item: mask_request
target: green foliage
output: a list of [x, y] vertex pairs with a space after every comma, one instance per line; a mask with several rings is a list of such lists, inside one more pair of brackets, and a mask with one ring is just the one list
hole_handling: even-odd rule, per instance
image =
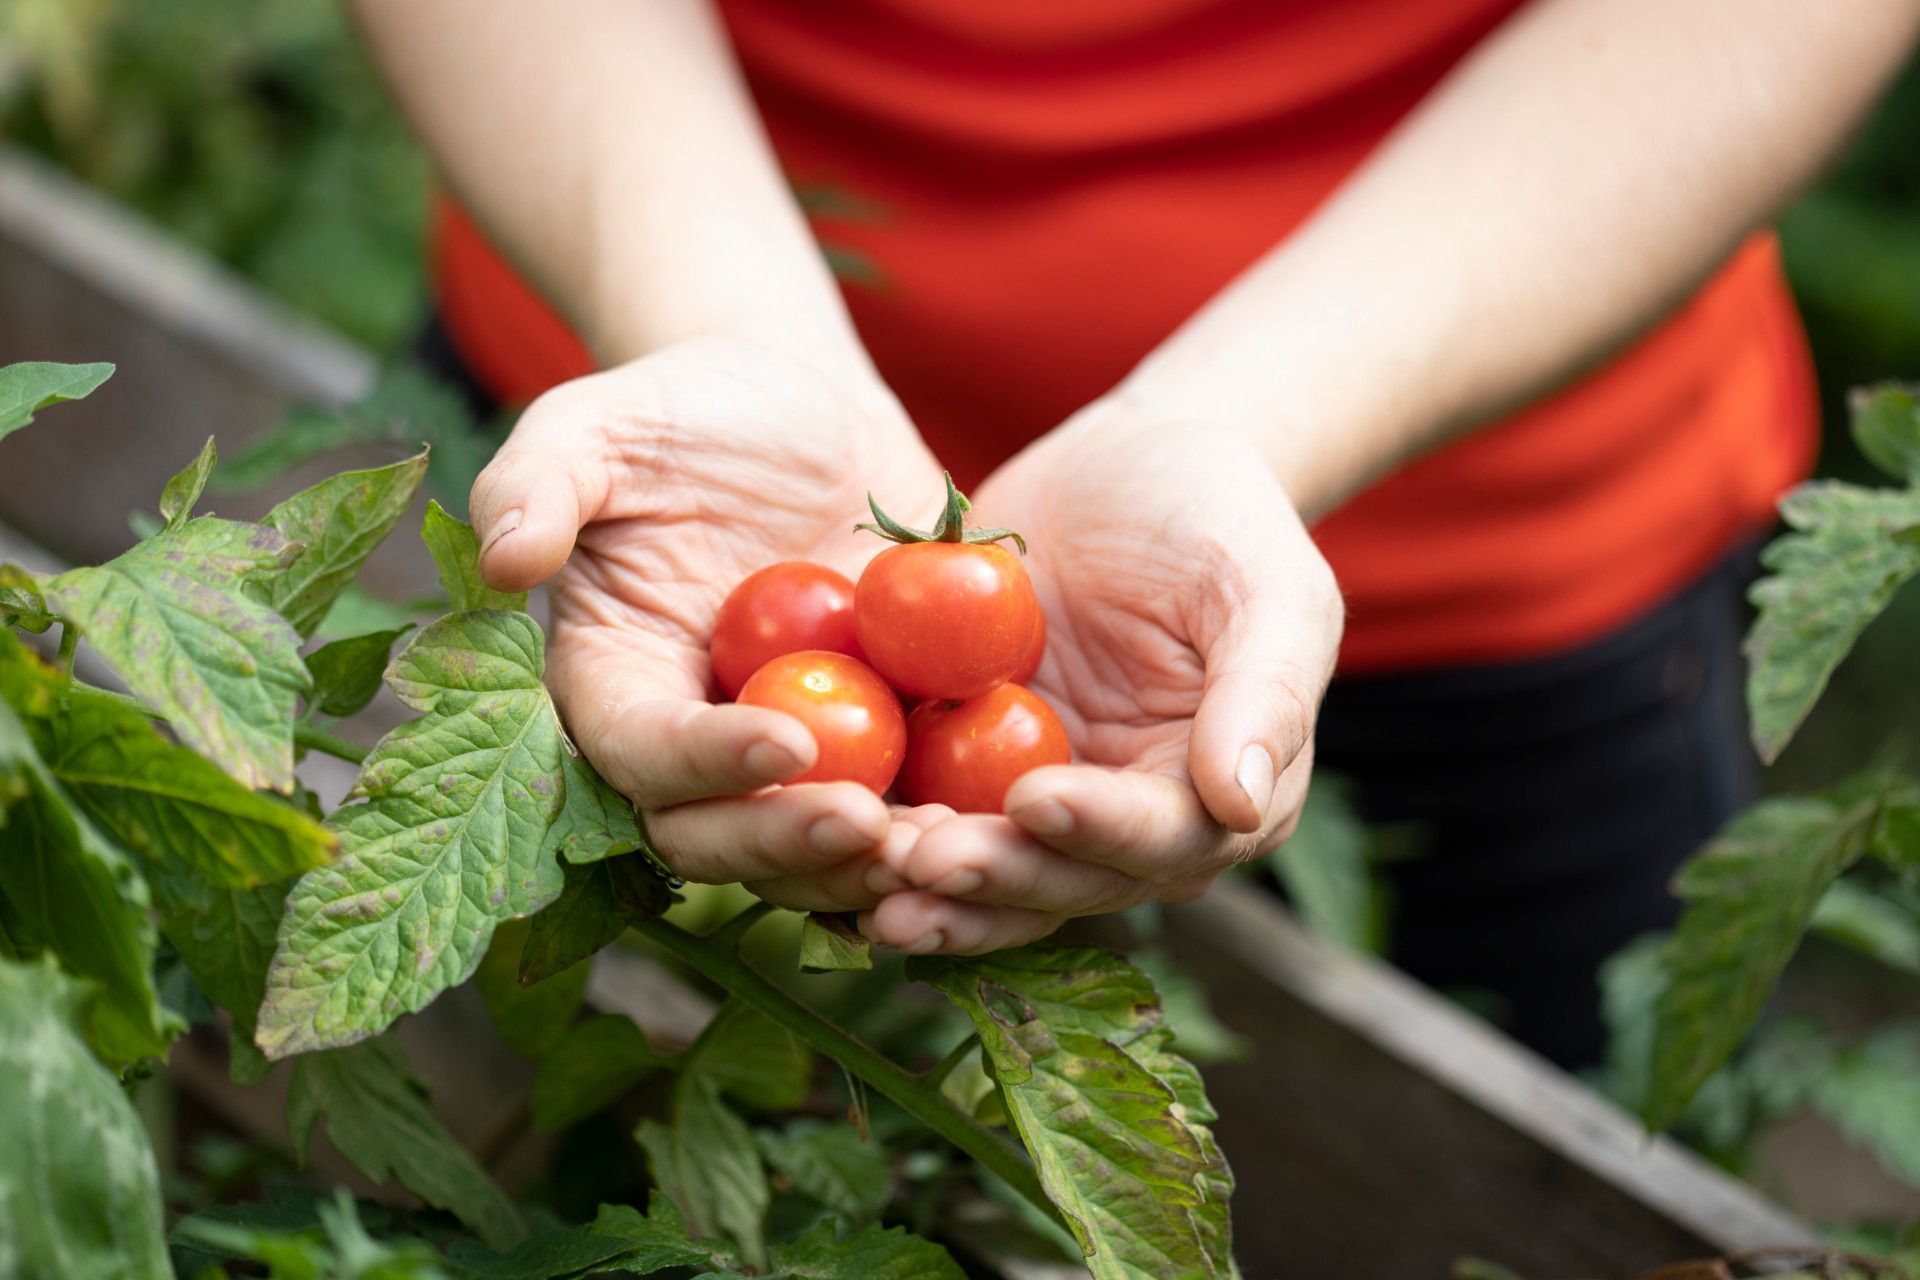
[[31, 423], [36, 412], [59, 402], [82, 399], [103, 384], [114, 372], [115, 366], [107, 363], [65, 364], [46, 362], [23, 362], [0, 368], [0, 439]]
[[531, 1093], [532, 1119], [537, 1130], [557, 1130], [607, 1107], [646, 1078], [670, 1064], [670, 1059], [656, 1052], [638, 1027], [626, 1016], [599, 1015], [572, 1026], [559, 1038], [542, 1062]]
[[519, 962], [529, 927], [527, 920], [517, 919], [499, 925], [474, 977], [474, 986], [484, 1002], [497, 1032], [508, 1046], [523, 1057], [537, 1060], [548, 1054], [566, 1032], [582, 1007], [589, 975], [586, 965], [575, 965], [551, 977], [523, 985], [519, 975]]
[[305, 1055], [295, 1063], [288, 1100], [288, 1130], [296, 1155], [303, 1163], [314, 1124], [324, 1121], [328, 1137], [359, 1169], [378, 1184], [393, 1178], [426, 1203], [450, 1210], [490, 1245], [505, 1249], [526, 1235], [517, 1210], [462, 1146], [445, 1130], [430, 1108], [424, 1089], [411, 1077], [398, 1046], [380, 1039], [342, 1049]]
[[260, 595], [266, 604], [294, 627], [303, 639], [309, 638], [342, 590], [356, 577], [375, 547], [385, 539], [407, 510], [426, 472], [428, 455], [424, 453], [386, 467], [341, 473], [276, 504], [262, 522], [302, 548], [284, 570], [262, 584]]
[[264, 1224], [216, 1211], [185, 1218], [170, 1233], [174, 1244], [225, 1259], [265, 1264], [270, 1280], [452, 1280], [435, 1250], [423, 1241], [393, 1238], [375, 1239], [362, 1220], [359, 1207], [344, 1189], [339, 1189], [332, 1203], [316, 1205], [313, 1226]]
[[397, 628], [344, 637], [321, 646], [304, 658], [312, 683], [310, 703], [322, 714], [337, 717], [351, 716], [365, 708], [378, 693], [394, 644], [412, 629], [412, 623]]
[[449, 513], [436, 501], [429, 501], [423, 537], [434, 560], [451, 609], [457, 612], [486, 609], [525, 610], [527, 596], [525, 592], [512, 593], [498, 592], [487, 586], [480, 573], [480, 547], [472, 527]]
[[0, 1274], [60, 1280], [171, 1280], [164, 1248], [156, 1167], [140, 1121], [113, 1076], [94, 1060], [76, 1032], [81, 1023], [82, 989], [50, 963], [18, 964], [0, 958], [0, 1131], [8, 1136], [0, 1145]]
[[759, 1129], [755, 1136], [767, 1165], [789, 1181], [794, 1189], [858, 1226], [878, 1218], [890, 1202], [893, 1190], [892, 1164], [883, 1148], [848, 1124], [800, 1118], [782, 1130]]
[[[580, 963], [614, 941], [630, 925], [659, 914], [672, 902], [672, 893], [639, 857], [611, 857], [584, 864], [567, 861], [564, 866], [565, 882], [558, 900], [531, 917], [518, 957], [518, 980], [523, 983], [539, 982]], [[570, 787], [570, 801], [578, 789]]]
[[808, 913], [802, 925], [800, 939], [799, 966], [805, 972], [871, 971], [873, 967], [871, 944], [844, 915], [820, 912]]

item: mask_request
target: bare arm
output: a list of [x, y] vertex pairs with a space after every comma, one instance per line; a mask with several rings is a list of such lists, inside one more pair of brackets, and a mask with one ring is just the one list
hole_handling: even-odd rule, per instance
[[1251, 431], [1304, 514], [1320, 514], [1409, 457], [1566, 381], [1631, 340], [1686, 294], [1819, 169], [1899, 66], [1920, 24], [1916, 0], [1855, 0], [1840, 6], [1792, 0], [1541, 0], [1522, 11], [1451, 74], [1316, 216], [1186, 324], [1129, 379], [1117, 399], [1157, 417]]
[[516, 0], [351, 0], [355, 18], [397, 98], [448, 182], [522, 270], [545, 288], [606, 364], [629, 359], [697, 334], [748, 337], [795, 354], [832, 373], [873, 378], [832, 280], [779, 171], [716, 18], [706, 0], [569, 0], [559, 8]]

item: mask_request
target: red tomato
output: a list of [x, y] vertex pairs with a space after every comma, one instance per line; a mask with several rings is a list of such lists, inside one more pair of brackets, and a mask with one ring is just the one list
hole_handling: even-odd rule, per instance
[[792, 782], [854, 781], [884, 794], [901, 768], [906, 742], [905, 722], [896, 694], [866, 664], [840, 653], [812, 650], [778, 656], [757, 670], [741, 690], [738, 702], [766, 707], [789, 714], [806, 726], [818, 746], [817, 764]]
[[1044, 657], [1047, 639], [1047, 631], [1044, 612], [1036, 612], [1036, 625], [1026, 653], [1019, 666], [1010, 678], [1009, 683], [1023, 686], [1030, 684]]
[[1022, 664], [1037, 625], [1039, 606], [1027, 574], [1012, 553], [994, 544], [934, 541], [891, 546], [869, 562], [856, 587], [855, 632], [868, 662], [900, 691], [912, 696], [960, 701], [978, 696], [1007, 681]]
[[1016, 779], [1035, 767], [1070, 762], [1070, 750], [1065, 729], [1054, 711], [1038, 696], [1020, 685], [1004, 684], [982, 696], [963, 702], [929, 701], [916, 708], [907, 719], [907, 761], [898, 779], [902, 798], [912, 804], [942, 803], [962, 812], [1001, 813], [1007, 792]]
[[806, 650], [825, 650], [861, 657], [854, 629], [854, 584], [831, 568], [803, 562], [784, 562], [761, 569], [740, 582], [727, 597], [716, 618], [710, 653], [715, 678], [729, 697], [737, 698], [750, 677], [772, 658]]

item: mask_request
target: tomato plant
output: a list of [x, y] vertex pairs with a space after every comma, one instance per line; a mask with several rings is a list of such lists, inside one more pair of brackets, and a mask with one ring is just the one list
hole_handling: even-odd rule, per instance
[[899, 701], [893, 691], [864, 663], [840, 653], [808, 650], [776, 657], [759, 668], [742, 688], [738, 701], [783, 712], [799, 720], [811, 732], [819, 752], [815, 765], [791, 782], [853, 781], [884, 794], [900, 771], [908, 735]]
[[1020, 669], [1038, 630], [1040, 610], [1032, 585], [1017, 559], [996, 542], [1010, 538], [1023, 547], [1018, 535], [1008, 529], [968, 530], [963, 521], [968, 504], [947, 478], [948, 503], [938, 525], [928, 533], [901, 526], [874, 505], [875, 523], [861, 526], [899, 544], [878, 554], [863, 571], [856, 588], [855, 621], [860, 647], [873, 667], [898, 690], [913, 697], [961, 700], [976, 697], [1009, 680]]
[[1012, 782], [1033, 768], [1069, 762], [1071, 754], [1066, 732], [1057, 715], [1038, 695], [1017, 684], [1005, 684], [981, 696], [962, 702], [927, 700], [907, 717], [907, 763], [899, 779], [902, 798], [911, 804], [944, 804], [960, 812], [999, 813]]
[[[981, 1181], [1070, 1239], [1098, 1280], [1234, 1275], [1227, 1204], [1233, 1185], [1196, 1069], [1174, 1050], [1152, 979], [1121, 957], [1092, 947], [1039, 946], [978, 958], [914, 958], [903, 972], [945, 998], [937, 1036], [892, 1056], [815, 1011], [797, 975], [778, 984], [763, 972], [764, 902], [699, 933], [669, 917], [679, 885], [651, 855], [638, 814], [571, 747], [543, 681], [545, 638], [522, 596], [485, 587], [472, 528], [430, 502], [420, 532], [439, 572], [447, 613], [320, 642], [370, 553], [411, 509], [428, 467], [425, 454], [330, 478], [281, 502], [256, 523], [193, 514], [218, 462], [213, 440], [162, 489], [157, 530], [108, 562], [51, 575], [0, 563], [0, 1135], [0, 1272], [61, 1280], [154, 1280], [221, 1275], [221, 1262], [263, 1263], [273, 1277], [564, 1280], [600, 1272], [753, 1274], [775, 1280], [962, 1280], [961, 1267], [921, 1228], [931, 1179]], [[471, 980], [506, 1048], [540, 1064], [517, 1115], [532, 1125], [605, 1140], [610, 1105], [642, 1111], [631, 1141], [651, 1183], [640, 1203], [601, 1203], [575, 1215], [525, 1214], [432, 1107], [391, 1027]], [[315, 1127], [375, 1184], [393, 1180], [427, 1206], [411, 1212], [334, 1193], [171, 1213], [145, 1129], [124, 1088], [168, 1062], [190, 1021], [227, 1029], [234, 1082], [250, 1089], [279, 1061], [293, 1157], [304, 1164]], [[659, 1047], [628, 1017], [587, 1015], [585, 960], [624, 935], [694, 976], [719, 1007], [689, 1044]], [[92, 392], [112, 368], [38, 363], [0, 368], [0, 444], [44, 409]], [[859, 938], [820, 920], [801, 934], [803, 968], [875, 968]], [[349, 800], [329, 812], [298, 769], [320, 755], [358, 770]], [[344, 731], [383, 687], [411, 714], [369, 747]], [[832, 705], [853, 658], [822, 653], [799, 659], [834, 673], [825, 692], [798, 680], [786, 692]], [[110, 666], [127, 692], [97, 688], [74, 673], [79, 657]], [[844, 1081], [853, 1111], [818, 1104]], [[864, 1002], [886, 1006], [899, 989], [876, 984]], [[854, 973], [832, 981], [885, 984], [886, 975]]]
[[802, 562], [773, 564], [750, 575], [731, 591], [719, 610], [709, 648], [715, 679], [728, 696], [737, 698], [751, 676], [772, 659], [805, 650], [826, 650], [861, 659], [862, 655], [854, 632], [854, 583], [828, 567]]

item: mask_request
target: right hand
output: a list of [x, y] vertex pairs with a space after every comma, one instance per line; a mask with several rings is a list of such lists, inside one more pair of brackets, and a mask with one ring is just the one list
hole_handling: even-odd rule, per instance
[[809, 559], [853, 576], [887, 543], [852, 529], [866, 514], [869, 489], [888, 510], [929, 515], [943, 487], [937, 466], [893, 397], [878, 383], [848, 386], [767, 346], [731, 339], [700, 337], [558, 387], [534, 401], [475, 485], [471, 506], [487, 582], [499, 590], [522, 590], [552, 579], [548, 680], [570, 734], [600, 773], [639, 805], [655, 852], [680, 876], [703, 883], [742, 882], [768, 900], [801, 909], [858, 910], [902, 885], [880, 855], [918, 834], [912, 822], [895, 823], [882, 799], [855, 783], [775, 786], [811, 767], [817, 747], [800, 722], [767, 708], [709, 703], [708, 643], [717, 611], [731, 588], [753, 571], [778, 561]]

